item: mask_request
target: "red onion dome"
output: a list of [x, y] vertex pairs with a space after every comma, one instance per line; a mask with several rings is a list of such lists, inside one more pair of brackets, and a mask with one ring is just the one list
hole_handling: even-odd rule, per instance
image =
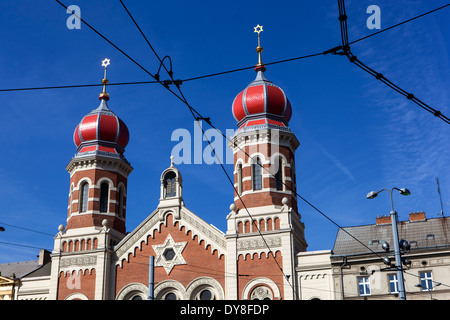
[[265, 68], [263, 64], [255, 68], [257, 75], [254, 81], [249, 84], [246, 88], [235, 97], [232, 106], [232, 111], [234, 116], [240, 127], [244, 126], [249, 126], [251, 120], [259, 119], [259, 122], [264, 119], [266, 124], [272, 124], [286, 127], [292, 115], [292, 109], [290, 103], [282, 89], [265, 78], [264, 74]]
[[123, 121], [113, 112], [108, 107], [106, 101], [108, 100], [106, 95], [100, 95], [101, 102], [99, 107], [83, 117], [83, 118], [76, 128], [73, 137], [79, 156], [84, 155], [97, 154], [122, 156], [129, 141], [129, 132], [127, 127]]

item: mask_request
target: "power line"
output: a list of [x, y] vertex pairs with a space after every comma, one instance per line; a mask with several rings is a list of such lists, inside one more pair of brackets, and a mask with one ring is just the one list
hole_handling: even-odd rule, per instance
[[[182, 98], [175, 93], [166, 86], [165, 86], [168, 90], [186, 104], [194, 117], [197, 121], [201, 120], [205, 120], [209, 125], [220, 133], [228, 140], [232, 141], [211, 124], [210, 118], [203, 117], [189, 104], [178, 86], [177, 87], [182, 97]], [[282, 181], [280, 182], [293, 191], [297, 196], [331, 222], [348, 234], [357, 241], [377, 255], [376, 253], [356, 238], [343, 228], [341, 227], [329, 217], [311, 203], [294, 191]], [[147, 73], [156, 79], [154, 75], [149, 72], [133, 59], [94, 28], [79, 17], [80, 20], [82, 21], [91, 29], [112, 45]], [[339, 0], [340, 8], [340, 12], [343, 17], [340, 19], [342, 28], [342, 30], [346, 30], [346, 23], [345, 8], [343, 5], [343, 0]], [[233, 186], [237, 194], [238, 194], [234, 185], [219, 158], [219, 162], [229, 181]], [[216, 153], [209, 140], [206, 136], [202, 127], [202, 132], [212, 149], [216, 157], [217, 157]], [[343, 45], [347, 47], [348, 40], [345, 32], [343, 38], [342, 36]], [[340, 48], [338, 47], [331, 49], [335, 51], [328, 50], [320, 54], [337, 53], [335, 49]], [[240, 200], [253, 221], [253, 219], [245, 206], [245, 204], [239, 195]], [[58, 0], [55, 0], [60, 4], [67, 9], [67, 7]], [[314, 54], [304, 57], [317, 56], [318, 54]], [[147, 38], [145, 37], [148, 44], [152, 48]], [[287, 59], [291, 61], [299, 58]], [[128, 14], [131, 16], [130, 12], [127, 10]], [[158, 55], [158, 59], [162, 62]], [[194, 116], [195, 112], [198, 116]], [[124, 7], [125, 7], [122, 1], [121, 2]], [[137, 24], [133, 18], [134, 23]], [[142, 31], [139, 27], [141, 33], [142, 35]], [[245, 151], [241, 149], [243, 151], [249, 156]], [[262, 166], [263, 169], [268, 170]], [[155, 54], [157, 53], [153, 50]]]
[[7, 242], [0, 241], [0, 244], [2, 244], [14, 246], [24, 247], [28, 248], [39, 249], [39, 250], [44, 249], [48, 251], [52, 251], [51, 250], [40, 247], [33, 246], [22, 244]]
[[347, 56], [350, 62], [354, 63], [357, 66], [366, 72], [370, 74], [382, 82], [395, 91], [406, 97], [409, 101], [410, 100], [426, 111], [427, 111], [450, 125], [450, 119], [446, 116], [441, 113], [441, 111], [435, 109], [416, 97], [415, 95], [411, 93], [406, 91], [395, 84], [389, 80], [382, 74], [377, 72], [369, 67], [363, 63], [355, 56], [348, 50]]
[[[103, 86], [103, 84], [81, 84], [77, 85], [72, 85], [54, 86], [32, 87], [18, 88], [0, 89], [0, 92], [8, 92], [21, 91], [40, 90], [61, 89], [74, 88], [95, 87], [99, 86]], [[133, 82], [126, 82], [108, 83], [108, 86], [124, 85], [128, 85], [149, 84], [158, 83], [158, 81], [135, 81]]]
[[[181, 98], [167, 86], [165, 86], [168, 90], [183, 102], [187, 105], [192, 114], [197, 121], [201, 120], [205, 120], [212, 128], [216, 130], [224, 137], [229, 141], [232, 141], [211, 123], [210, 118], [206, 118], [201, 116], [187, 101], [185, 97]], [[334, 224], [370, 250], [377, 255], [375, 252], [357, 239], [347, 231], [341, 227], [329, 217], [324, 213], [317, 208], [291, 188], [281, 181], [283, 184], [314, 209]], [[82, 19], [78, 18], [83, 22], [91, 29], [112, 45], [132, 61], [154, 78], [156, 77], [149, 72], [133, 59], [129, 56], [122, 50], [115, 45], [98, 31], [89, 24]], [[219, 158], [218, 160], [221, 166], [229, 181], [232, 185], [237, 194], [237, 192], [234, 185]], [[202, 127], [201, 129], [203, 134], [208, 142], [214, 153], [217, 158], [218, 158], [216, 153], [209, 140], [206, 136]], [[241, 197], [239, 196], [240, 200], [246, 209], [246, 210], [253, 222], [253, 218], [250, 214]], [[60, 4], [67, 9], [67, 7], [58, 0], [55, 0]], [[324, 55], [330, 53], [329, 50], [322, 53], [320, 53]], [[244, 150], [240, 149], [247, 155], [251, 158], [251, 156]], [[267, 168], [261, 167], [270, 173]], [[320, 54], [314, 54], [308, 56], [315, 56]], [[180, 88], [177, 86], [179, 91], [181, 92]], [[197, 117], [193, 114], [195, 113], [198, 115]], [[280, 269], [283, 273], [281, 266]]]
[[35, 230], [27, 228], [14, 225], [5, 223], [4, 222], [0, 222], [0, 224], [24, 230], [41, 234], [47, 235], [53, 237], [55, 236], [53, 235], [48, 233]]
[[[404, 21], [364, 37], [358, 39], [348, 43], [348, 38], [346, 41], [348, 45], [353, 44], [389, 30], [427, 15], [450, 6], [450, 3]], [[82, 84], [78, 85], [52, 86], [18, 88], [0, 89], [0, 92], [22, 91], [31, 90], [56, 89], [74, 88], [83, 87], [103, 86], [103, 84]], [[338, 46], [321, 52], [275, 61], [273, 62], [265, 63], [265, 65], [270, 65], [294, 61], [312, 57], [334, 53], [342, 47]], [[184, 79], [177, 81], [185, 82], [217, 76], [237, 72], [254, 68], [254, 65], [246, 67], [239, 68], [208, 74], [202, 75]], [[159, 74], [155, 74], [154, 77], [158, 79], [154, 81], [140, 81], [130, 82], [108, 83], [109, 86], [120, 85], [152, 84], [156, 83], [160, 83], [159, 78]], [[154, 52], [154, 50], [139, 27], [134, 20], [136, 26], [137, 26], [151, 48]], [[172, 72], [167, 70], [161, 59], [157, 56], [161, 64], [166, 69], [167, 73]], [[166, 85], [174, 83], [165, 83]], [[65, 6], [58, 1], [62, 5], [67, 9]], [[110, 43], [114, 46], [116, 45]]]
[[[396, 85], [385, 77], [384, 75], [375, 71], [360, 61], [356, 56], [352, 54], [348, 40], [347, 27], [347, 18], [345, 10], [344, 0], [338, 0], [339, 12], [339, 18], [341, 31], [342, 45], [332, 49], [328, 52], [337, 55], [345, 55], [351, 63], [353, 63], [363, 70], [382, 82], [395, 91], [401, 94], [416, 104], [423, 109], [431, 113], [450, 125], [450, 119], [439, 111], [433, 108], [421, 100], [414, 96], [414, 94], [408, 92]], [[405, 21], [387, 29], [391, 29], [402, 24], [413, 20], [430, 13], [446, 7], [450, 4], [446, 5], [416, 17]], [[364, 39], [368, 37], [365, 37], [354, 41], [353, 43]]]
[[381, 33], [389, 30], [404, 24], [422, 17], [427, 15], [429, 14], [445, 8], [449, 6], [450, 6], [450, 3], [445, 5], [427, 12], [396, 24], [384, 29], [364, 37], [360, 38], [349, 43], [347, 44], [353, 44], [366, 39], [372, 37]]
[[[177, 86], [178, 90], [183, 98], [183, 101], [188, 107], [200, 128], [204, 137], [205, 137], [215, 156], [218, 160], [220, 165], [228, 180], [235, 190], [237, 191], [235, 187], [222, 162], [221, 162], [210, 141], [206, 135], [202, 127], [199, 122], [200, 119], [206, 120], [207, 123], [211, 124], [208, 118], [204, 118], [197, 112], [192, 108], [183, 94], [179, 86]], [[289, 279], [284, 272], [283, 268], [279, 264], [275, 255], [262, 234], [258, 226], [257, 228], [258, 232], [269, 251], [269, 255], [271, 254], [274, 259], [273, 259], [277, 266], [288, 283], [291, 287], [295, 294], [297, 295], [296, 291], [294, 287], [289, 280]], [[147, 39], [126, 7], [124, 3], [120, 0], [121, 3], [139, 30], [154, 53], [162, 63], [159, 57]], [[252, 221], [254, 220], [241, 197], [239, 196], [240, 200], [242, 203]], [[194, 110], [199, 116], [198, 118], [194, 114]], [[173, 76], [170, 72], [170, 76], [173, 81]]]
[[[177, 87], [181, 94], [182, 98], [176, 94], [166, 86], [166, 88], [176, 96], [183, 102], [188, 106], [192, 114], [197, 121], [201, 120], [205, 120], [209, 124], [215, 129], [217, 130], [211, 123], [209, 118], [200, 117], [202, 116], [193, 108], [189, 104], [178, 86]], [[308, 201], [302, 197], [295, 191], [292, 191], [300, 198], [335, 225], [346, 232], [353, 238], [359, 242], [375, 254], [377, 255], [376, 253], [349, 233], [330, 218], [313, 205]], [[115, 45], [91, 26], [84, 21], [80, 18], [86, 25], [98, 34], [122, 53], [147, 73], [157, 80], [157, 78], [149, 72], [128, 55], [122, 50]], [[348, 40], [346, 34], [344, 33], [342, 37], [343, 47], [345, 51], [348, 44]], [[334, 52], [329, 50], [319, 54], [310, 55], [307, 57], [330, 53], [337, 53], [336, 48], [330, 49], [335, 51]], [[232, 183], [234, 189], [237, 191], [232, 182], [223, 165], [219, 160], [220, 165], [226, 174], [230, 183]], [[253, 222], [253, 219], [247, 209], [244, 202], [243, 202], [241, 197], [239, 196], [240, 200], [246, 209], [247, 212], [252, 220]], [[217, 158], [217, 155], [208, 138], [207, 140], [213, 151]], [[344, 24], [345, 19], [341, 19], [341, 29]], [[59, 0], [55, 0], [59, 3], [67, 9], [67, 7], [62, 4]], [[343, 15], [345, 15], [345, 8], [342, 7]], [[414, 98], [408, 95], [409, 99], [413, 99]], [[206, 136], [202, 128], [202, 132], [205, 137]], [[292, 189], [281, 181], [287, 187], [292, 190]], [[195, 113], [198, 115], [197, 117], [193, 114]], [[161, 60], [160, 61], [164, 67], [165, 67]], [[289, 61], [293, 61], [290, 58]], [[283, 271], [280, 266], [280, 270]], [[162, 84], [164, 83], [157, 81]], [[121, 1], [122, 5], [124, 3]], [[130, 14], [128, 10], [126, 11]], [[234, 72], [233, 70], [229, 72]], [[260, 229], [257, 227], [258, 231]], [[288, 281], [289, 285], [291, 283]], [[194, 78], [190, 79], [193, 80]], [[269, 248], [270, 251], [270, 247]]]
[[[108, 86], [134, 85], [149, 84], [154, 84], [158, 83], [162, 84], [166, 86], [172, 84], [179, 85], [185, 82], [207, 78], [231, 73], [252, 69], [254, 68], [254, 65], [245, 67], [223, 71], [215, 73], [209, 74], [183, 79], [162, 80], [161, 82], [159, 79], [159, 74], [155, 74], [154, 77], [158, 78], [158, 80], [150, 81], [143, 81], [121, 82], [108, 82]], [[71, 88], [75, 88], [94, 87], [103, 86], [103, 84], [79, 84], [77, 85], [47, 86], [37, 87], [10, 88], [0, 89], [0, 92], [29, 91], [36, 90], [66, 89]], [[265, 63], [265, 65], [271, 65], [294, 61], [327, 54], [329, 50], [326, 51], [326, 53], [322, 52], [281, 60]], [[165, 66], [161, 61], [161, 65], [165, 67]], [[167, 70], [168, 74], [172, 71]]]

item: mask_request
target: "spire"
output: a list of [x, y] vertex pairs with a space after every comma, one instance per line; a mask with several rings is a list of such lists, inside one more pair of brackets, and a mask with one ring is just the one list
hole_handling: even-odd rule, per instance
[[99, 99], [102, 100], [108, 101], [109, 99], [109, 95], [106, 91], [106, 86], [108, 83], [108, 81], [106, 77], [107, 66], [110, 64], [110, 59], [106, 58], [102, 61], [102, 65], [104, 68], [104, 77], [102, 80], [103, 88], [103, 92], [99, 94]]
[[262, 70], [263, 72], [265, 71], [265, 67], [263, 63], [262, 62], [261, 54], [263, 50], [263, 49], [260, 44], [260, 32], [264, 31], [263, 30], [263, 26], [260, 26], [259, 24], [255, 27], [254, 28], [254, 32], [257, 33], [258, 33], [258, 45], [256, 49], [256, 51], [258, 54], [258, 64], [256, 64], [255, 72], [256, 71]]

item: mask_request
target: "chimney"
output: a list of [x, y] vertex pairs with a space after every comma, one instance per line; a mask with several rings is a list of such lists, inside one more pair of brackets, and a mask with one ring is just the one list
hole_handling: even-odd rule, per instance
[[409, 221], [412, 222], [422, 221], [426, 221], [426, 217], [424, 212], [422, 211], [418, 211], [420, 212], [413, 212], [409, 214]]
[[50, 253], [50, 252], [44, 249], [41, 249], [39, 253], [39, 258], [38, 262], [39, 266], [41, 266], [45, 264], [51, 260]]
[[391, 223], [391, 219], [390, 215], [384, 215], [386, 216], [381, 215], [380, 217], [379, 214], [376, 218], [376, 225], [389, 224]]

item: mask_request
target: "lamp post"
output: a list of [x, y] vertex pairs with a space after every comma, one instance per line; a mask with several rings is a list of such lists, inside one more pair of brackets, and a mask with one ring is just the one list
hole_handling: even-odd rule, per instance
[[[433, 300], [432, 296], [432, 292], [434, 289], [434, 287], [436, 287], [442, 284], [440, 283], [442, 282], [436, 282], [436, 284], [431, 288], [424, 289], [421, 291], [428, 291], [430, 294], [430, 300]], [[423, 287], [422, 284], [416, 284], [415, 287], [419, 287], [421, 288]]]
[[[391, 203], [391, 210], [390, 212], [392, 229], [394, 245], [395, 263], [397, 271], [398, 284], [399, 288], [399, 300], [406, 300], [406, 296], [404, 284], [404, 281], [402, 264], [400, 248], [400, 244], [398, 234], [398, 225], [397, 227], [398, 219], [397, 213], [394, 209], [392, 193], [393, 190], [398, 190], [401, 195], [410, 195], [410, 191], [405, 188], [399, 189], [394, 187], [390, 190], [386, 189], [383, 189], [377, 192], [372, 191], [367, 194], [367, 199], [372, 199], [376, 197], [380, 192], [385, 191], [389, 192]], [[402, 244], [406, 247], [408, 246], [407, 242], [403, 240]]]

